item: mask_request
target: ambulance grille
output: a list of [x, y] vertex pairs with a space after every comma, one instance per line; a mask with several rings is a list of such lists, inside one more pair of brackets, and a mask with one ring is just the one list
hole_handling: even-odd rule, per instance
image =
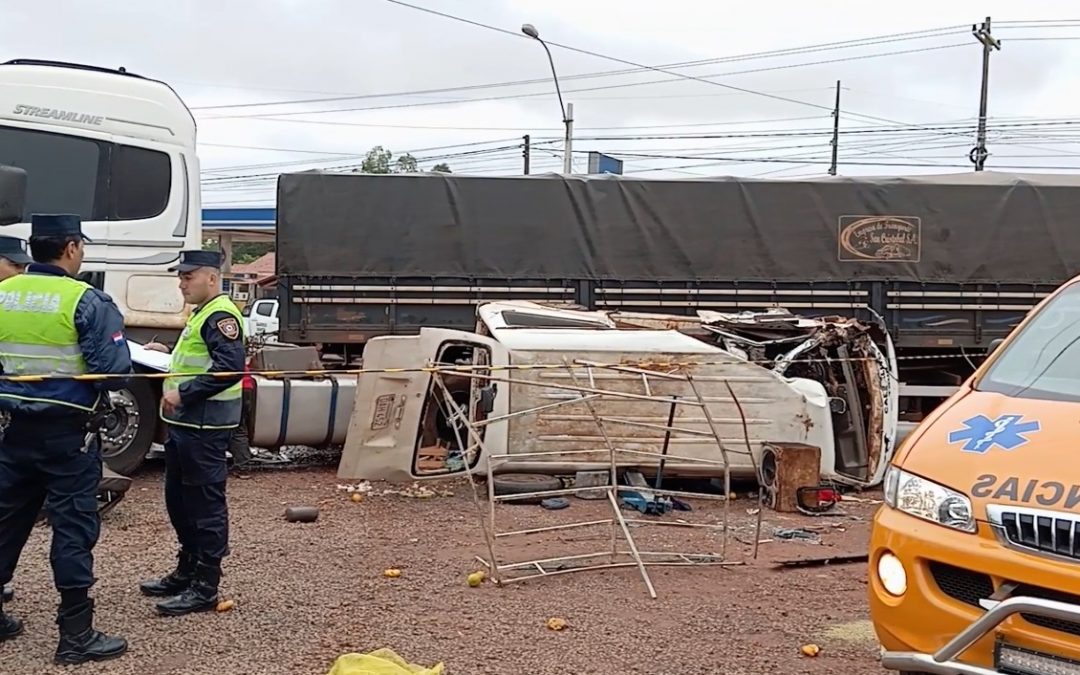
[[1080, 560], [1080, 519], [1065, 513], [1020, 507], [1005, 507], [1001, 505], [992, 504], [987, 506], [988, 519], [1000, 539], [1011, 548], [1073, 560]]

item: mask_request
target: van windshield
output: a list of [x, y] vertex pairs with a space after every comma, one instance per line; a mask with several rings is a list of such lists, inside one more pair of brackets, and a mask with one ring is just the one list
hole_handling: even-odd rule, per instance
[[1065, 288], [1042, 308], [1003, 351], [978, 384], [977, 390], [1000, 393], [1011, 397], [1071, 401], [1080, 401], [1080, 282]]

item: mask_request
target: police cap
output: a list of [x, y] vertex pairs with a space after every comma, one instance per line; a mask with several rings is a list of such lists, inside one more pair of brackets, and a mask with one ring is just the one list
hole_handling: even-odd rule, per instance
[[14, 237], [0, 235], [0, 257], [9, 261], [14, 264], [25, 265], [32, 262], [31, 257], [26, 253], [25, 244], [21, 239]]
[[71, 236], [80, 236], [84, 241], [93, 243], [91, 239], [82, 232], [80, 216], [72, 214], [33, 214], [31, 218], [31, 237], [48, 237], [59, 238]]
[[168, 272], [190, 272], [203, 267], [220, 268], [223, 263], [223, 257], [221, 253], [217, 251], [195, 250], [188, 250], [186, 251], [181, 251], [178, 264], [170, 268]]

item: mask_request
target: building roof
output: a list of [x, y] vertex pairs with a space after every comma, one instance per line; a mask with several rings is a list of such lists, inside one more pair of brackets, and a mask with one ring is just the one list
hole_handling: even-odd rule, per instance
[[254, 275], [257, 279], [275, 274], [276, 270], [276, 257], [275, 252], [269, 252], [252, 262], [244, 264], [235, 264], [231, 266], [230, 272], [235, 275]]

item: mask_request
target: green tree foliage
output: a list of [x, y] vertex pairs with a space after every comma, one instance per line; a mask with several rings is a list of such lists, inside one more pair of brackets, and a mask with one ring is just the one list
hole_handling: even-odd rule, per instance
[[[421, 170], [415, 157], [408, 153], [395, 157], [391, 151], [380, 145], [371, 149], [367, 154], [360, 167], [353, 172], [377, 174], [402, 173], [415, 173]], [[445, 163], [438, 163], [430, 170], [447, 173], [451, 172], [449, 165]]]

